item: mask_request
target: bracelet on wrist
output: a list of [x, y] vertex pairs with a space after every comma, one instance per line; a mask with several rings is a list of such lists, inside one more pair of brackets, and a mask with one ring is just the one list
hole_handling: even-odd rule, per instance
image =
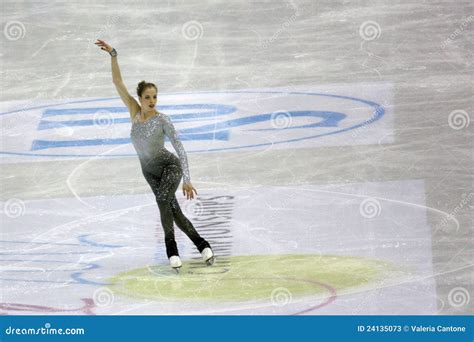
[[117, 56], [117, 52], [114, 47], [113, 50], [112, 50], [108, 53], [113, 57]]

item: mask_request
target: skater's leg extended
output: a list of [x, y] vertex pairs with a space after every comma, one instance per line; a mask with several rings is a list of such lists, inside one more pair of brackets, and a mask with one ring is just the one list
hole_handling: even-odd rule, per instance
[[173, 198], [171, 201], [171, 208], [173, 213], [173, 217], [176, 224], [191, 240], [195, 245], [201, 253], [205, 248], [210, 247], [209, 243], [201, 237], [192, 224], [189, 219], [184, 216], [175, 195]]
[[210, 245], [206, 240], [201, 237], [192, 224], [184, 215], [175, 196], [171, 202], [171, 207], [173, 212], [173, 216], [176, 223], [179, 228], [191, 239], [198, 249], [201, 254], [203, 259], [208, 265], [212, 265], [214, 263], [215, 257]]

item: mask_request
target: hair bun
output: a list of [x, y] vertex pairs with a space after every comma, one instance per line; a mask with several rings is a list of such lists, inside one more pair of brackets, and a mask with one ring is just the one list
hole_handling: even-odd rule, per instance
[[158, 92], [158, 90], [155, 84], [147, 82], [144, 80], [143, 80], [139, 82], [137, 88], [137, 94], [140, 98], [141, 96], [141, 95], [145, 89], [150, 87], [154, 87], [157, 92]]

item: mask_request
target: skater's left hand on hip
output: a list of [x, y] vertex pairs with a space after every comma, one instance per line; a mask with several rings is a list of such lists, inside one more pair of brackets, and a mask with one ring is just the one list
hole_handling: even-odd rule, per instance
[[197, 192], [195, 188], [193, 187], [191, 183], [184, 183], [182, 188], [183, 192], [184, 193], [182, 194], [187, 196], [187, 199], [193, 199], [194, 197], [194, 195], [193, 190], [197, 196]]

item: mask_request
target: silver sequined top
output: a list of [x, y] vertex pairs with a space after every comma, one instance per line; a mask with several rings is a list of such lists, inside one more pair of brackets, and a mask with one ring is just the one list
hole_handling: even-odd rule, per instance
[[[169, 164], [180, 165], [183, 172], [183, 179], [184, 183], [190, 183], [190, 177], [187, 156], [185, 151], [172, 122], [168, 116], [160, 112], [143, 123], [137, 120], [133, 121], [130, 135], [133, 145], [139, 157], [141, 165], [146, 170], [153, 173], [162, 167]], [[165, 135], [168, 137], [179, 157], [179, 159], [164, 147], [164, 141]], [[140, 112], [138, 112], [136, 118], [140, 118]]]

